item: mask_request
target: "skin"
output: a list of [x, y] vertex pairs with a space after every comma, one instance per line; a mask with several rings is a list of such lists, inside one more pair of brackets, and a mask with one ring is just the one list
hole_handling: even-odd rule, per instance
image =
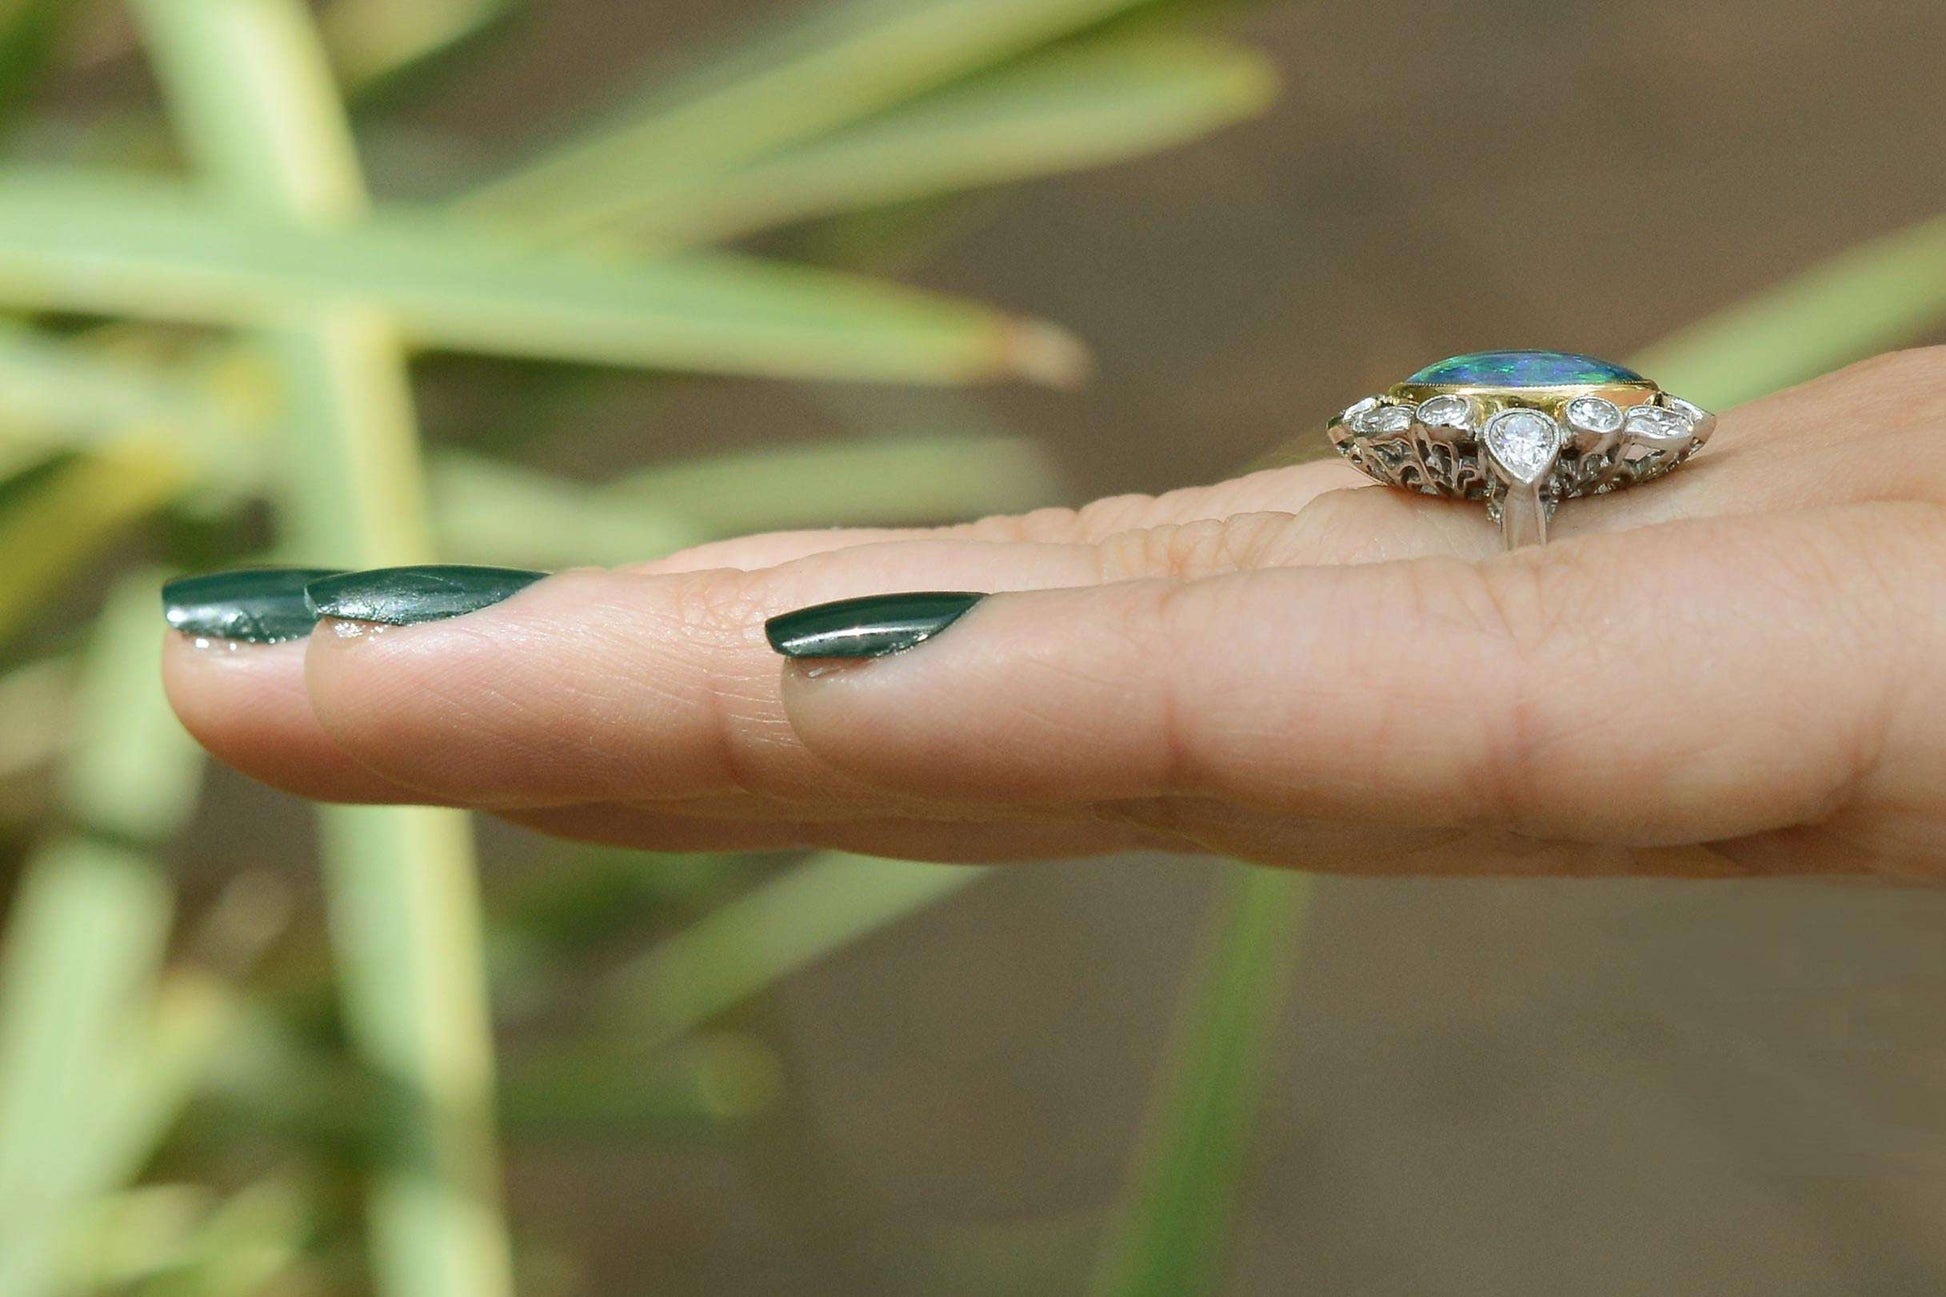
[[[493, 607], [448, 621], [392, 629], [326, 621], [307, 642], [231, 649], [171, 636], [163, 659], [169, 695], [186, 726], [220, 759], [275, 786], [322, 800], [448, 804], [483, 809], [548, 833], [671, 851], [826, 845], [914, 859], [983, 860], [1071, 856], [1143, 846], [1218, 852], [1314, 870], [1389, 874], [1716, 875], [1839, 873], [1928, 882], [1946, 874], [1946, 348], [1887, 355], [1723, 415], [1709, 449], [1667, 480], [1563, 507], [1547, 548], [1505, 555], [1481, 510], [1381, 488], [1335, 460], [1272, 470], [1205, 487], [931, 531], [788, 532], [705, 546], [653, 564], [558, 574]], [[1002, 591], [911, 652], [833, 669], [785, 663], [763, 641], [765, 617], [832, 598], [918, 589]]]

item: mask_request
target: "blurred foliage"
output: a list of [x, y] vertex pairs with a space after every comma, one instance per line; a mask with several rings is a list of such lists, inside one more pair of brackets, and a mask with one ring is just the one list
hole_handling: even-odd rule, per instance
[[[363, 564], [428, 558], [542, 566], [629, 561], [764, 526], [940, 522], [1051, 502], [1060, 494], [1036, 448], [940, 392], [926, 426], [849, 416], [849, 439], [558, 476], [544, 435], [611, 370], [923, 384], [1082, 380], [1086, 350], [1057, 326], [876, 278], [860, 249], [912, 241], [966, 191], [1119, 160], [1189, 139], [1263, 109], [1275, 85], [1264, 59], [1210, 31], [1208, 5], [1173, 0], [853, 0], [805, 8], [773, 31], [666, 76], [515, 165], [409, 117], [523, 19], [515, 0], [203, 0], [0, 0], [0, 624], [0, 822], [23, 854], [0, 952], [0, 1293], [492, 1295], [563, 1290], [574, 1268], [531, 1240], [510, 1241], [497, 1196], [501, 1142], [720, 1140], [777, 1103], [784, 1080], [776, 1046], [736, 1011], [797, 970], [986, 876], [824, 852], [805, 859], [664, 857], [546, 845], [534, 874], [479, 892], [469, 825], [455, 814], [399, 807], [326, 810], [318, 832], [327, 926], [287, 872], [249, 869], [212, 887], [180, 839], [198, 803], [202, 761], [168, 715], [154, 680], [155, 587], [164, 572], [271, 559]], [[1238, 867], [1227, 872], [1120, 1208], [1107, 1222], [1093, 1291], [1161, 1297], [1218, 1285], [1270, 1025], [1289, 977], [1307, 880]], [[1643, 363], [1678, 389], [1713, 403], [1744, 399], [1924, 330], [1946, 315], [1946, 236], [1935, 222], [1864, 247], [1669, 341]], [[425, 448], [417, 425], [426, 351], [469, 353], [499, 412], [477, 442]], [[47, 89], [140, 59], [154, 71], [163, 102], [73, 108]], [[730, 245], [789, 226], [800, 249], [845, 249], [844, 267], [791, 264]], [[375, 201], [361, 153], [392, 179]], [[494, 1066], [491, 1027], [519, 1038]]]
[[1221, 1291], [1229, 1233], [1264, 1071], [1264, 1049], [1284, 999], [1311, 890], [1309, 874], [1232, 865], [1193, 974], [1186, 986], [1165, 1068], [1159, 1076], [1122, 1210], [1108, 1231], [1089, 1290], [1096, 1297], [1172, 1297]]
[[[550, 475], [519, 437], [555, 420], [513, 417], [472, 448], [422, 446], [415, 352], [492, 356], [507, 409], [540, 410], [610, 368], [815, 380], [1079, 382], [1086, 350], [1057, 326], [861, 275], [856, 237], [845, 269], [788, 263], [724, 246], [762, 232], [906, 212], [886, 228], [911, 228], [956, 193], [1133, 157], [1260, 111], [1274, 83], [1263, 59], [1185, 20], [1195, 6], [1144, 0], [859, 0], [807, 8], [762, 37], [700, 61], [510, 167], [412, 124], [407, 111], [522, 20], [511, 0], [273, 0], [13, 0], [0, 4], [0, 124], [16, 142], [0, 163], [0, 623], [1, 809], [28, 851], [8, 916], [0, 974], [0, 1294], [380, 1292], [390, 1297], [483, 1297], [553, 1286], [561, 1264], [511, 1238], [499, 1206], [500, 1141], [721, 1138], [776, 1103], [783, 1077], [773, 1043], [717, 1021], [794, 971], [984, 876], [828, 853], [805, 860], [651, 856], [547, 846], [540, 880], [481, 894], [465, 818], [420, 808], [325, 808], [319, 816], [324, 928], [282, 871], [248, 871], [204, 896], [180, 837], [198, 802], [202, 759], [171, 719], [154, 679], [155, 586], [167, 571], [267, 560], [356, 565], [446, 559], [542, 566], [639, 560], [730, 533], [772, 526], [942, 522], [1049, 503], [1059, 494], [1037, 449], [941, 395], [926, 426], [857, 419], [847, 441], [611, 466], [601, 481]], [[140, 59], [154, 72], [161, 103], [73, 109], [45, 88]], [[373, 149], [449, 190], [371, 197], [359, 155]], [[492, 1019], [522, 1043], [494, 1068]], [[108, 569], [122, 570], [105, 602], [86, 591]]]

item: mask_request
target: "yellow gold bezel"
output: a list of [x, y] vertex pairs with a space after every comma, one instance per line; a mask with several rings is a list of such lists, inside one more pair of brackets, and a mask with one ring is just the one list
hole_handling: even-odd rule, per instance
[[1589, 395], [1605, 398], [1623, 409], [1652, 400], [1662, 391], [1655, 382], [1644, 380], [1638, 382], [1622, 382], [1588, 385], [1576, 384], [1518, 387], [1496, 385], [1405, 383], [1396, 384], [1386, 392], [1389, 399], [1416, 405], [1434, 396], [1456, 395], [1474, 398], [1496, 408], [1518, 406], [1553, 411], [1573, 398]]

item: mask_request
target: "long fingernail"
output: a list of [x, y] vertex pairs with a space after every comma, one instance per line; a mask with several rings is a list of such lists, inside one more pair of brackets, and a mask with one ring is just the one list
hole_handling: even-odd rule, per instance
[[862, 597], [812, 606], [770, 618], [765, 624], [765, 635], [776, 652], [791, 658], [873, 658], [907, 650], [942, 632], [986, 596], [978, 592], [919, 592]]
[[261, 568], [224, 571], [172, 579], [161, 586], [161, 598], [168, 625], [188, 635], [268, 645], [309, 635], [317, 619], [306, 599], [307, 584], [338, 574], [336, 569], [306, 568]]
[[312, 582], [305, 591], [316, 616], [399, 625], [443, 620], [497, 604], [548, 574], [536, 571], [464, 565], [419, 565], [341, 573]]

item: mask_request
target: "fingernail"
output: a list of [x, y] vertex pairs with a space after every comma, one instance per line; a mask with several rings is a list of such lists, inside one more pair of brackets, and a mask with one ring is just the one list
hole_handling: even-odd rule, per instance
[[340, 573], [311, 582], [305, 593], [316, 616], [398, 625], [407, 625], [456, 617], [503, 601], [548, 574], [536, 571], [461, 565], [420, 565]]
[[942, 632], [986, 596], [969, 592], [919, 592], [862, 597], [812, 606], [773, 617], [765, 623], [765, 635], [774, 649], [786, 657], [803, 659], [879, 657], [909, 649]]
[[305, 568], [262, 568], [225, 571], [177, 578], [164, 583], [160, 592], [167, 624], [184, 634], [242, 642], [269, 644], [301, 638], [311, 633], [317, 617], [306, 600], [307, 584], [337, 574], [335, 569]]

